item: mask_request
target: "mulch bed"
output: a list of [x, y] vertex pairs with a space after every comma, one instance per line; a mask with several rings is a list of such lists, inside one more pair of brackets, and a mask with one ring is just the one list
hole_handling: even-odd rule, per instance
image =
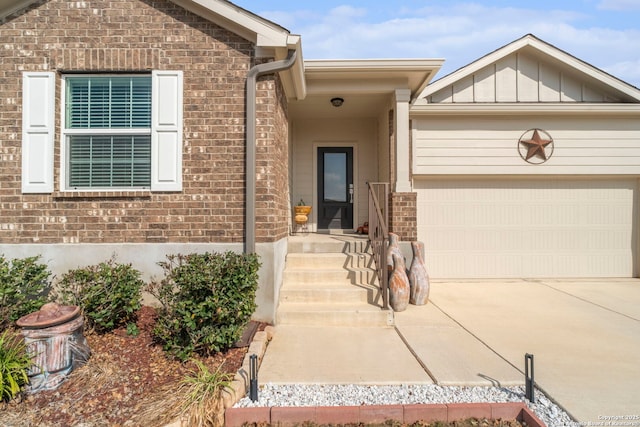
[[[0, 404], [0, 425], [11, 427], [42, 426], [80, 426], [84, 427], [103, 426], [115, 427], [122, 426], [160, 426], [173, 420], [180, 412], [180, 400], [181, 380], [196, 368], [193, 363], [184, 363], [171, 359], [152, 340], [151, 332], [156, 320], [156, 310], [145, 306], [138, 313], [137, 325], [140, 332], [136, 337], [128, 336], [123, 328], [103, 335], [85, 333], [92, 354], [86, 365], [72, 372], [68, 379], [56, 390], [39, 392], [5, 404]], [[225, 372], [238, 372], [247, 348], [235, 348], [201, 360], [213, 371], [222, 364]]]

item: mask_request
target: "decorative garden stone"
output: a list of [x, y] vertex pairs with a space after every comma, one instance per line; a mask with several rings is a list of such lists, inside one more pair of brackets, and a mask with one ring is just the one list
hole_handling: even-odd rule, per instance
[[394, 268], [389, 279], [389, 301], [392, 309], [397, 312], [403, 311], [408, 307], [410, 296], [410, 286], [403, 257], [393, 254], [392, 259], [394, 264]]
[[410, 304], [423, 305], [427, 303], [430, 289], [429, 279], [424, 260], [424, 245], [420, 242], [415, 241], [411, 242], [413, 254], [413, 259], [409, 270], [410, 292]]
[[83, 334], [83, 320], [78, 306], [68, 306], [49, 303], [42, 306], [40, 310], [22, 317], [16, 322], [21, 328], [27, 349], [33, 360], [33, 366], [28, 370], [29, 382], [28, 391], [33, 393], [43, 390], [54, 390], [60, 385], [71, 371], [85, 363], [90, 355], [90, 350]]

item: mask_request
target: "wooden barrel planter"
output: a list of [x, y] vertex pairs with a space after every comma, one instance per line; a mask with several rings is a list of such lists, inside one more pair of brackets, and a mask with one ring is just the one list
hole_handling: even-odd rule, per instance
[[83, 319], [78, 306], [68, 306], [49, 303], [44, 305], [40, 310], [22, 317], [15, 323], [22, 328], [21, 332], [24, 338], [27, 349], [32, 358], [33, 364], [28, 372], [29, 384], [27, 391], [33, 393], [44, 390], [54, 390], [63, 382], [71, 371], [85, 363], [91, 353], [83, 333]]

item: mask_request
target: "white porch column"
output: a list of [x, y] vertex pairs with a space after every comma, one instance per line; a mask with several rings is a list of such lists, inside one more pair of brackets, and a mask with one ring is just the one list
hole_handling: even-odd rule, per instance
[[393, 191], [398, 192], [411, 192], [410, 172], [410, 150], [409, 137], [410, 133], [409, 124], [409, 103], [411, 93], [409, 89], [396, 89], [395, 94], [394, 124], [395, 144], [395, 158], [396, 180]]

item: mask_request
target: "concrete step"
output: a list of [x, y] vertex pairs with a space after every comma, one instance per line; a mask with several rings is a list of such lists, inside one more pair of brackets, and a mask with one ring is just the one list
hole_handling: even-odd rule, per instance
[[304, 239], [290, 239], [288, 243], [288, 250], [289, 254], [296, 253], [368, 253], [370, 246], [368, 239], [366, 237], [355, 235], [332, 235], [326, 237], [322, 240]]
[[389, 326], [393, 325], [393, 313], [391, 310], [385, 311], [378, 307], [365, 304], [337, 304], [315, 303], [285, 303], [280, 305], [277, 315], [277, 323], [284, 325], [315, 326], [338, 326], [349, 327], [380, 326]]
[[325, 268], [329, 267], [342, 268], [376, 268], [371, 254], [367, 253], [288, 253], [286, 261], [286, 267], [295, 269], [300, 268]]
[[280, 291], [280, 302], [276, 319], [277, 324], [304, 326], [364, 326], [368, 327], [391, 326], [394, 322], [393, 311], [382, 311], [375, 269], [375, 264], [370, 253], [369, 242], [365, 236], [332, 234], [333, 235], [312, 235], [301, 238], [291, 238], [288, 243], [288, 253], [283, 278], [283, 285]]
[[350, 303], [373, 304], [377, 297], [378, 291], [375, 287], [351, 285], [333, 285], [309, 287], [297, 285], [299, 286], [284, 286], [280, 292], [280, 298], [281, 304], [290, 302], [295, 303], [328, 303], [339, 304]]
[[318, 287], [315, 285], [337, 285], [344, 284], [345, 286], [352, 285], [374, 285], [376, 282], [376, 274], [372, 269], [364, 268], [340, 269], [314, 269], [298, 268], [294, 269], [286, 268], [283, 274], [283, 287], [292, 286], [303, 286]]

